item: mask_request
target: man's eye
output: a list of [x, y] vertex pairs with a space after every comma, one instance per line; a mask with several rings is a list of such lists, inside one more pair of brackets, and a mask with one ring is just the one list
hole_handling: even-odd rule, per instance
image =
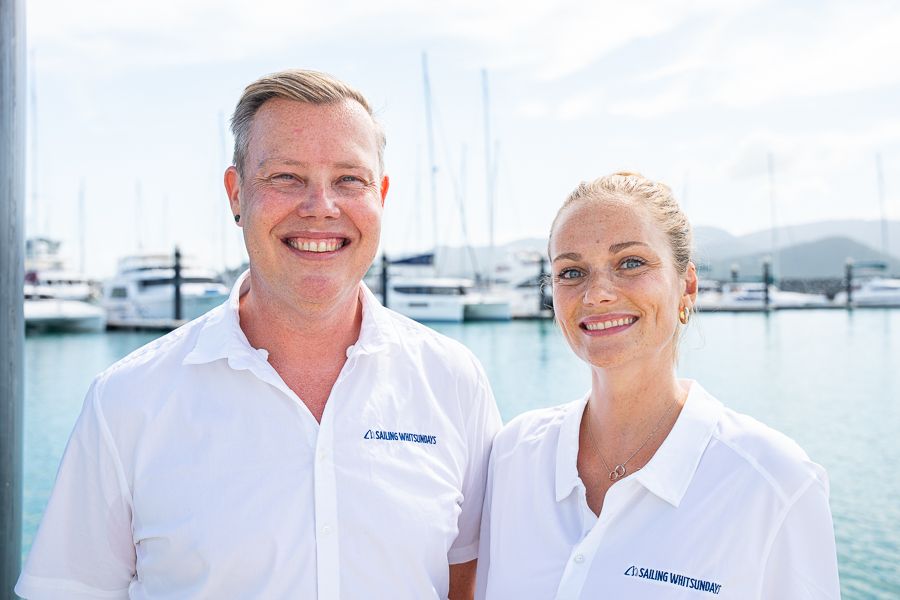
[[625, 269], [633, 269], [638, 268], [646, 264], [644, 260], [634, 257], [629, 257], [622, 261], [621, 266]]
[[288, 173], [279, 173], [271, 176], [270, 178], [272, 181], [283, 182], [288, 182], [295, 181], [296, 177], [292, 174]]
[[361, 184], [365, 182], [362, 179], [356, 176], [350, 175], [346, 175], [339, 178], [339, 183]]

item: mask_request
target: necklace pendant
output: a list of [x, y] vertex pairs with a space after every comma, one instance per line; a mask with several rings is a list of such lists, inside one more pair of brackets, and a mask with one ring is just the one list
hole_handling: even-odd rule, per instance
[[615, 467], [613, 471], [609, 472], [609, 479], [614, 482], [621, 478], [621, 477], [625, 476], [626, 472], [626, 468], [620, 464]]

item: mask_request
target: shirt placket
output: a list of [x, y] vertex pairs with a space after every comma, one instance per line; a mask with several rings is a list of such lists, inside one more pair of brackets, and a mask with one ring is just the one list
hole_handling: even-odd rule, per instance
[[341, 383], [353, 368], [356, 362], [356, 353], [348, 350], [348, 358], [332, 389], [319, 428], [315, 452], [314, 479], [318, 597], [323, 600], [340, 598], [339, 540], [339, 523], [337, 507], [336, 475], [334, 461], [335, 438], [333, 410], [328, 409], [339, 395]]
[[600, 516], [596, 517], [587, 505], [585, 486], [579, 484], [577, 489], [578, 497], [574, 500], [579, 503], [579, 508], [585, 519], [586, 534], [572, 549], [557, 591], [556, 600], [580, 600], [584, 586], [601, 543], [614, 523], [617, 515], [621, 512], [628, 494], [625, 489], [630, 482], [622, 482], [617, 485], [618, 489], [610, 489], [607, 493]]

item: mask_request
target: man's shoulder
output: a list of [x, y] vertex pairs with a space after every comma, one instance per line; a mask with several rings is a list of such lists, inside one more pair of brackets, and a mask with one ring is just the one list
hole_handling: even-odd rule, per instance
[[138, 348], [110, 366], [97, 375], [96, 381], [105, 387], [111, 384], [122, 384], [135, 387], [142, 385], [148, 377], [156, 379], [164, 372], [181, 367], [185, 358], [193, 349], [201, 332], [211, 318], [216, 317], [221, 307], [219, 307]]
[[430, 357], [442, 357], [445, 361], [458, 362], [464, 364], [479, 363], [470, 349], [460, 342], [445, 335], [425, 325], [384, 307], [380, 307], [383, 317], [383, 326], [391, 327], [397, 336], [399, 345], [406, 353]]

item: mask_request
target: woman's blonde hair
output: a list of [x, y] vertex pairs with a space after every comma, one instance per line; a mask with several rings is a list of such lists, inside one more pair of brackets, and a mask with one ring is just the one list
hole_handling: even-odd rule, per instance
[[692, 231], [689, 221], [675, 199], [670, 188], [665, 184], [653, 181], [637, 173], [629, 172], [618, 172], [587, 182], [582, 182], [566, 199], [554, 218], [550, 232], [551, 238], [561, 214], [569, 207], [580, 202], [598, 203], [607, 200], [630, 200], [639, 205], [646, 207], [667, 236], [678, 272], [684, 275], [692, 258]]

